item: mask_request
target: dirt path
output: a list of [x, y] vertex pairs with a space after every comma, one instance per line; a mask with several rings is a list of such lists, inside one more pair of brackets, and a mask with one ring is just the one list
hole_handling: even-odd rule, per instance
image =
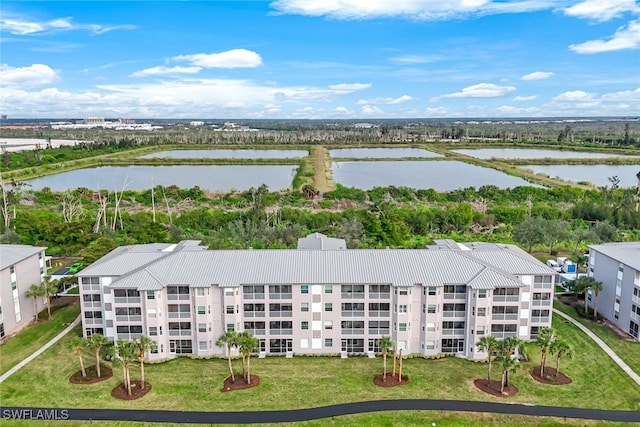
[[312, 148], [312, 162], [315, 173], [313, 182], [316, 189], [323, 193], [334, 189], [334, 185], [331, 179], [331, 161], [328, 154], [328, 150], [323, 146], [317, 146]]

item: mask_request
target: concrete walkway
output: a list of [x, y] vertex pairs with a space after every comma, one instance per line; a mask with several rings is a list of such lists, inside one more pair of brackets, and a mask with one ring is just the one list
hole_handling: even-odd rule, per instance
[[52, 339], [39, 349], [2, 375], [0, 377], [0, 383], [4, 382], [10, 376], [37, 357], [56, 343], [68, 333], [76, 326], [80, 323], [81, 319], [80, 314], [68, 327]]
[[613, 361], [639, 385], [640, 385], [640, 376], [631, 369], [609, 346], [590, 330], [582, 324], [570, 316], [559, 310], [554, 308], [553, 312], [559, 315], [574, 324], [605, 351], [607, 355], [613, 359]]

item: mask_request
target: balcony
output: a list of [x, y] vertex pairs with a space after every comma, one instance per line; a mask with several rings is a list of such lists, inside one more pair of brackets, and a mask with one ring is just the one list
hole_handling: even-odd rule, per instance
[[372, 299], [389, 299], [390, 297], [390, 293], [384, 292], [369, 292], [369, 298]]
[[191, 313], [189, 312], [169, 312], [168, 314], [168, 318], [173, 319], [184, 318], [188, 319], [191, 318]]
[[172, 301], [179, 300], [183, 300], [187, 301], [190, 300], [190, 294], [167, 294], [167, 300]]
[[293, 315], [292, 311], [269, 311], [269, 316], [272, 317], [293, 317]]
[[291, 299], [292, 297], [292, 293], [269, 293], [269, 299]]
[[550, 316], [532, 316], [531, 318], [531, 322], [534, 323], [549, 323], [550, 319]]
[[495, 313], [493, 314], [492, 315], [492, 320], [517, 320], [518, 318], [518, 314], [516, 313]]
[[548, 300], [533, 300], [533, 306], [549, 306], [551, 305], [551, 301], [550, 299]]
[[291, 329], [270, 329], [270, 335], [291, 335], [293, 334], [293, 330]]
[[365, 330], [363, 329], [365, 328], [343, 328], [342, 327], [341, 332], [343, 335], [364, 335]]
[[442, 329], [442, 335], [450, 335], [463, 336], [465, 333], [465, 329]]
[[115, 297], [113, 301], [117, 304], [138, 304], [142, 301], [140, 297]]
[[116, 315], [116, 321], [119, 322], [141, 322], [142, 320], [142, 316], [140, 315]]
[[369, 310], [369, 317], [389, 317], [390, 315], [390, 311], [386, 310], [385, 311], [377, 310]]
[[364, 310], [350, 310], [348, 311], [342, 311], [341, 314], [342, 317], [364, 317], [365, 313]]
[[365, 297], [365, 293], [363, 292], [342, 292], [341, 294], [341, 298], [346, 299], [360, 299]]
[[390, 333], [390, 329], [388, 328], [370, 328], [369, 327], [368, 332], [370, 335], [389, 335]]
[[192, 330], [190, 329], [170, 329], [169, 332], [169, 336], [191, 336], [192, 334]]
[[266, 334], [266, 330], [264, 329], [245, 329], [245, 332], [255, 336], [262, 336]]
[[494, 295], [493, 298], [493, 302], [518, 302], [520, 297], [518, 296], [520, 295]]
[[552, 289], [553, 287], [554, 286], [550, 283], [534, 283], [533, 289]]
[[[83, 320], [83, 324], [86, 325], [102, 325], [103, 323], [103, 319], [101, 318], [84, 318]], [[2, 317], [1, 314], [0, 317]]]
[[[265, 294], [263, 293], [244, 293], [243, 296], [245, 300], [263, 299], [265, 298]], [[270, 296], [271, 298], [271, 293]]]
[[465, 300], [466, 298], [466, 293], [444, 293], [444, 299], [447, 300]]
[[504, 331], [496, 332], [492, 331], [490, 335], [498, 339], [503, 339], [507, 337], [517, 337], [517, 332], [515, 331]]
[[99, 301], [83, 301], [83, 307], [86, 308], [101, 308], [101, 302]]
[[118, 333], [117, 335], [117, 339], [120, 340], [129, 340], [138, 339], [142, 337], [142, 333]]
[[466, 317], [466, 311], [443, 311], [443, 317]]
[[[264, 318], [265, 316], [265, 312], [263, 311], [244, 311], [243, 314], [244, 318]], [[270, 314], [271, 316], [271, 311]]]

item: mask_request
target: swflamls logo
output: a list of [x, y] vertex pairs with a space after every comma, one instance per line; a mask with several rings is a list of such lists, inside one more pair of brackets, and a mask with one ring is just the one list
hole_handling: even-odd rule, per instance
[[2, 418], [6, 420], [69, 420], [69, 411], [66, 409], [43, 409], [32, 408], [28, 409], [2, 409]]

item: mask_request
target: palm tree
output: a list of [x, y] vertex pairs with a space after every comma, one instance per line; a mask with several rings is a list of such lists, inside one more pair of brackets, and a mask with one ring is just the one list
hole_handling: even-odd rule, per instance
[[77, 355], [79, 359], [81, 369], [81, 373], [82, 377], [87, 377], [86, 371], [84, 366], [83, 355], [84, 349], [86, 345], [86, 340], [81, 337], [76, 336], [70, 341], [69, 341], [67, 345], [70, 351]]
[[488, 373], [487, 377], [488, 381], [487, 385], [491, 385], [491, 372], [493, 357], [499, 347], [499, 341], [495, 337], [486, 335], [481, 338], [477, 344], [476, 344], [481, 351], [487, 351]]
[[535, 342], [541, 349], [541, 357], [540, 372], [540, 376], [544, 378], [544, 371], [546, 363], [547, 354], [550, 348], [553, 344], [557, 337], [555, 329], [550, 328], [544, 328], [539, 331]]
[[387, 355], [390, 349], [393, 351], [394, 344], [389, 336], [383, 336], [378, 340], [378, 344], [382, 353], [383, 359], [383, 381], [386, 381], [387, 367]]
[[401, 349], [400, 347], [398, 356], [399, 364], [398, 377], [398, 381], [401, 382], [402, 380], [402, 367], [403, 363], [402, 352], [402, 347]]
[[509, 372], [515, 372], [519, 366], [519, 361], [515, 358], [514, 358], [509, 355], [503, 355], [501, 361], [502, 370], [501, 393], [504, 393], [504, 388], [509, 386]]
[[91, 337], [85, 340], [85, 346], [89, 349], [95, 351], [96, 365], [96, 369], [97, 377], [101, 377], [101, 360], [100, 355], [101, 349], [109, 343], [109, 339], [99, 333], [95, 333], [91, 335]]
[[216, 342], [216, 346], [226, 348], [229, 369], [230, 371], [232, 382], [235, 382], [235, 377], [233, 372], [232, 361], [232, 356], [231, 352], [233, 347], [237, 347], [237, 343], [238, 335], [235, 331], [227, 331], [221, 336], [220, 336]]
[[26, 298], [33, 298], [34, 302], [35, 318], [36, 323], [39, 320], [38, 305], [37, 301], [38, 297], [44, 296], [44, 290], [41, 284], [32, 284], [29, 289], [25, 293]]
[[124, 384], [129, 396], [132, 394], [131, 386], [130, 369], [132, 365], [138, 358], [138, 349], [132, 341], [124, 340], [118, 340], [116, 344], [111, 348], [110, 357], [115, 366], [121, 366], [123, 369]]
[[591, 290], [592, 289], [594, 293], [594, 319], [597, 320], [597, 310], [599, 293], [603, 290], [603, 286], [602, 282], [596, 281], [594, 280]]
[[572, 358], [574, 353], [573, 348], [565, 340], [558, 338], [553, 343], [550, 349], [551, 353], [556, 356], [556, 371], [555, 376], [558, 377], [559, 370], [560, 358], [564, 356], [568, 358]]
[[51, 276], [45, 276], [42, 284], [41, 284], [44, 295], [47, 300], [47, 306], [48, 318], [51, 319], [51, 299], [52, 295], [56, 294], [58, 289], [58, 285], [57, 281], [51, 281]]
[[584, 303], [585, 317], [588, 313], [588, 295], [589, 291], [593, 289], [597, 286], [599, 286], [595, 284], [600, 283], [600, 289], [601, 290], [603, 285], [592, 277], [588, 276], [583, 276], [574, 281], [574, 287], [576, 292], [580, 293], [584, 292]]
[[248, 384], [252, 383], [251, 382], [250, 369], [250, 358], [252, 353], [257, 353], [259, 350], [259, 339], [247, 332], [243, 332], [238, 335], [237, 344], [241, 353], [243, 357], [243, 375], [245, 371], [245, 359], [246, 361], [246, 379]]
[[143, 390], [145, 386], [144, 365], [144, 359], [146, 351], [151, 351], [155, 350], [156, 346], [156, 342], [150, 338], [143, 335], [139, 339], [135, 339], [132, 341], [133, 345], [137, 351], [140, 364], [141, 374], [141, 387]]
[[570, 260], [575, 263], [576, 267], [575, 272], [576, 276], [575, 276], [577, 280], [579, 273], [579, 267], [583, 265], [587, 260], [587, 258], [582, 254], [576, 251], [571, 255]]

